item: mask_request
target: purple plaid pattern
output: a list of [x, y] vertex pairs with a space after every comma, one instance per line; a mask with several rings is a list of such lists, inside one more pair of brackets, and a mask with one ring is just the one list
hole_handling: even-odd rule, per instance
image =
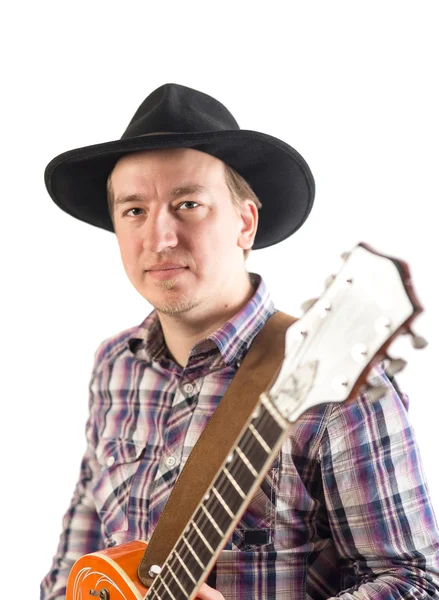
[[[389, 389], [380, 401], [371, 404], [366, 393], [349, 405], [322, 405], [308, 412], [293, 426], [269, 472], [221, 554], [215, 568], [216, 586], [228, 600], [306, 600], [322, 600], [335, 596], [350, 599], [439, 598], [439, 536], [412, 428], [407, 420], [407, 398], [380, 368], [373, 372]], [[41, 599], [63, 598], [69, 570], [77, 558], [102, 547], [150, 537], [176, 479], [191, 450], [227, 388], [255, 335], [275, 309], [263, 281], [255, 275], [258, 285], [255, 295], [233, 319], [193, 348], [186, 368], [178, 367], [168, 356], [155, 311], [140, 325], [105, 341], [98, 349], [90, 385], [90, 415], [86, 426], [87, 446], [73, 500], [63, 520], [63, 530], [53, 564], [41, 586]]]

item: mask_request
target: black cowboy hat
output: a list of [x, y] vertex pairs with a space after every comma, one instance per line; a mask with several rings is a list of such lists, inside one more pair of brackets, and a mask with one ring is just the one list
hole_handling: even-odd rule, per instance
[[249, 130], [241, 130], [233, 116], [220, 102], [208, 95], [185, 86], [174, 84], [165, 84], [154, 91], [146, 98], [135, 113], [121, 139], [71, 150], [55, 157], [45, 168], [45, 184], [50, 195], [56, 204], [67, 213], [85, 222], [110, 231], [114, 231], [107, 205], [106, 187], [107, 179], [118, 160], [126, 154], [149, 149], [170, 148], [192, 148], [215, 156], [230, 166], [246, 180], [262, 203], [259, 225], [253, 248], [258, 249], [278, 243], [297, 231], [305, 221], [312, 207], [315, 189], [313, 176], [306, 162], [297, 151], [283, 141], [269, 135]]

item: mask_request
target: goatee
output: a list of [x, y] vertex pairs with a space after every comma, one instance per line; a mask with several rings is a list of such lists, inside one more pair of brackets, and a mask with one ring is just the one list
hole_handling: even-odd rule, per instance
[[178, 300], [173, 301], [169, 301], [162, 303], [151, 303], [157, 311], [163, 314], [170, 316], [174, 316], [185, 313], [200, 305], [201, 302], [195, 298], [185, 298]]

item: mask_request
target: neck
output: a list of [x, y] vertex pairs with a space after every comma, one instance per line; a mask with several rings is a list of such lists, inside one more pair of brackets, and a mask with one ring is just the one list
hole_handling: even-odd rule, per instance
[[244, 285], [241, 286], [239, 293], [234, 293], [233, 297], [214, 306], [209, 302], [190, 311], [177, 315], [167, 315], [159, 312], [158, 316], [161, 324], [166, 345], [174, 360], [183, 367], [187, 364], [190, 352], [194, 345], [206, 338], [234, 316], [250, 299], [255, 291], [248, 276]]

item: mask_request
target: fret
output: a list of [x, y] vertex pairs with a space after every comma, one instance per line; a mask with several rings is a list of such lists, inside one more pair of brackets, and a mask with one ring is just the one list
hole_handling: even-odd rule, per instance
[[[174, 572], [170, 565], [168, 565], [167, 568], [171, 574], [172, 576], [179, 586], [183, 593], [187, 595], [188, 594], [188, 590], [184, 588], [180, 580], [180, 579]], [[191, 589], [192, 588], [189, 588], [189, 593]]]
[[166, 589], [166, 590], [170, 596], [172, 600], [177, 600], [177, 598], [173, 595], [171, 591], [162, 578], [161, 579], [161, 583]]
[[214, 554], [215, 551], [214, 550], [205, 537], [197, 525], [195, 521], [192, 521], [192, 524], [199, 536], [202, 540], [211, 553], [212, 554]]
[[[180, 588], [183, 588], [185, 596], [185, 598], [189, 597], [190, 592], [194, 589], [194, 584], [196, 581], [192, 574], [190, 578], [188, 574], [187, 575], [187, 570], [183, 568], [176, 558], [171, 555], [166, 568], [169, 569], [169, 573], [165, 571], [167, 576], [166, 581], [168, 581], [171, 577], [177, 580], [179, 588], [179, 594], [180, 592]], [[192, 557], [188, 556], [190, 563], [193, 562]], [[189, 556], [189, 553], [186, 549], [186, 552]]]
[[200, 561], [206, 566], [209, 562], [213, 553], [203, 538], [204, 536], [200, 536], [194, 527], [191, 521], [188, 528], [188, 533], [185, 535], [186, 539], [190, 544], [192, 548], [197, 555]]
[[238, 452], [234, 452], [234, 461], [227, 467], [229, 472], [234, 479], [238, 482], [241, 489], [247, 495], [250, 491], [255, 481], [256, 477], [250, 470], [246, 463], [239, 454]]
[[[222, 531], [202, 503], [195, 514], [193, 521], [200, 530], [212, 548], [215, 549], [221, 542], [224, 535], [223, 529]], [[208, 517], [206, 514], [207, 511]]]
[[266, 443], [264, 439], [257, 430], [251, 422], [248, 427], [249, 431], [251, 431], [262, 447], [263, 447], [267, 454], [270, 454], [271, 450], [270, 446]]
[[254, 468], [250, 461], [249, 461], [247, 457], [237, 445], [236, 449], [235, 449], [238, 455], [252, 474], [256, 480], [257, 476], [258, 478], [258, 473]]
[[[206, 567], [211, 559], [214, 552], [211, 545], [207, 541], [203, 534], [199, 534], [194, 526], [192, 521], [189, 526], [190, 528], [187, 534], [184, 535], [186, 543], [190, 545], [192, 550], [197, 556], [200, 563], [205, 567]], [[192, 565], [188, 565], [191, 569], [194, 576], [197, 576], [197, 573], [192, 569]], [[182, 558], [184, 558], [184, 554], [182, 554]]]
[[239, 443], [240, 450], [244, 453], [256, 472], [258, 478], [261, 471], [266, 463], [268, 454], [259, 442], [256, 437], [248, 428]]
[[216, 521], [215, 521], [210, 513], [203, 504], [201, 504], [201, 508], [204, 513], [208, 518], [213, 526], [221, 537], [221, 539], [223, 538], [225, 534], [219, 527]]
[[215, 487], [212, 487], [212, 490], [220, 502], [224, 509], [229, 515], [232, 519], [236, 516], [235, 515], [230, 509]]
[[223, 504], [219, 501], [214, 493], [211, 493], [209, 500], [205, 502], [206, 508], [214, 518], [220, 529], [225, 532], [227, 531], [234, 517], [230, 515], [230, 510], [228, 511], [224, 508]]
[[258, 421], [253, 423], [255, 428], [261, 436], [271, 449], [274, 447], [277, 441], [284, 431], [289, 428], [289, 425], [283, 427], [273, 416], [267, 409], [264, 405], [263, 409], [263, 413], [264, 413]]
[[215, 482], [215, 487], [229, 508], [233, 513], [234, 517], [243, 503], [243, 499], [236, 489], [230, 482], [223, 470]]
[[241, 488], [229, 471], [225, 466], [223, 470], [229, 480], [235, 488], [236, 490], [243, 499], [246, 498], [246, 495]]
[[150, 587], [148, 591], [147, 599], [148, 597], [148, 600], [151, 596], [152, 598], [151, 594], [154, 594], [154, 597], [158, 599], [159, 600], [161, 600], [161, 598], [157, 592], [156, 590], [151, 587]]
[[183, 534], [182, 539], [188, 548], [198, 564], [202, 569], [204, 571], [206, 565], [203, 565], [198, 556], [192, 547], [189, 543], [184, 535]]
[[190, 571], [187, 567], [185, 563], [182, 559], [177, 551], [174, 551], [174, 554], [177, 558], [180, 563], [183, 567], [187, 574], [194, 584], [198, 583], [197, 582], [197, 581], [192, 575]]

